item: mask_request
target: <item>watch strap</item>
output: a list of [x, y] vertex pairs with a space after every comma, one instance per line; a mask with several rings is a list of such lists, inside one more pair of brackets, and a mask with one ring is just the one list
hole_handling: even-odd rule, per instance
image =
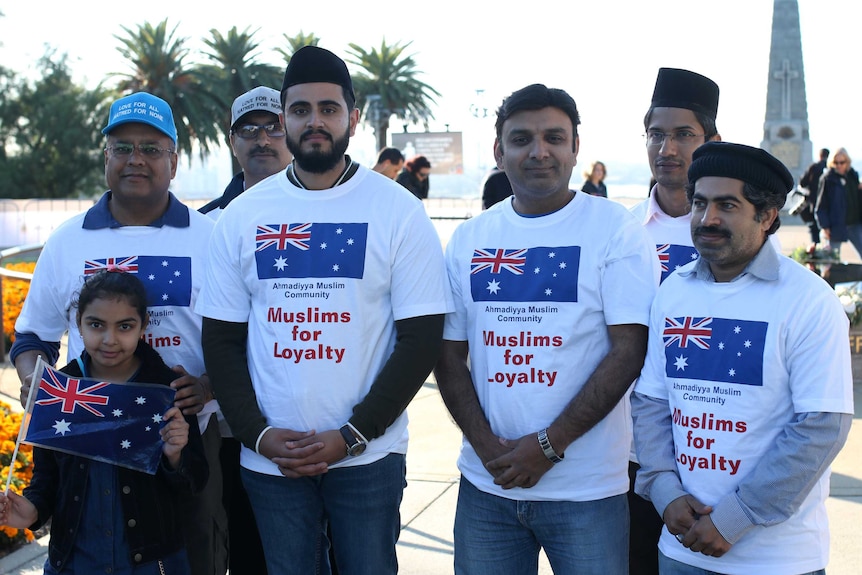
[[347, 446], [348, 451], [361, 442], [354, 434], [348, 425], [344, 425], [339, 430]]

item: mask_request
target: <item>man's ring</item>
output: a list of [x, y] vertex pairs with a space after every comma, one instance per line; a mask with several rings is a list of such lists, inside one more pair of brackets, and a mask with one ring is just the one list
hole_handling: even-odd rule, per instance
[[675, 535], [676, 539], [682, 544], [685, 537], [685, 535], [681, 533]]

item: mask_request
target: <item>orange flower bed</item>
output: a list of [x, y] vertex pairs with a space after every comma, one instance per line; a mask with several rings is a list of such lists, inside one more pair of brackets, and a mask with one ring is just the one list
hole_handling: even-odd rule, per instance
[[[12, 456], [22, 420], [23, 414], [13, 412], [8, 404], [0, 401], [0, 479], [5, 487], [11, 467], [13, 473], [10, 485], [10, 491], [21, 494], [32, 478], [33, 468], [32, 446], [25, 444], [21, 444], [15, 461], [12, 461]], [[34, 533], [28, 529], [19, 530], [4, 526], [0, 530], [0, 552], [34, 540]]]
[[[29, 289], [29, 281], [6, 278], [3, 278], [2, 285], [3, 327], [3, 333], [7, 339], [7, 343], [11, 344], [14, 340], [14, 326], [20, 312]], [[20, 262], [8, 264], [4, 267], [11, 270], [22, 272], [32, 273], [35, 268], [35, 262]]]

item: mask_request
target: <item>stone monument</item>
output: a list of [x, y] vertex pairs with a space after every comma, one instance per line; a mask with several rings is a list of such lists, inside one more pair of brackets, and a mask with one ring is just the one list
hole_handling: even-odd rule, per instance
[[782, 161], [797, 181], [813, 160], [812, 144], [809, 137], [809, 129], [798, 5], [797, 0], [774, 0], [764, 133], [764, 138], [760, 146]]

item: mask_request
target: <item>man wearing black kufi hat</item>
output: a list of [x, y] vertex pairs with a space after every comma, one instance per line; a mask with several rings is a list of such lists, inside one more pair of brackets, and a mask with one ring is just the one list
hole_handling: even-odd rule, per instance
[[847, 342], [848, 319], [834, 291], [826, 282], [796, 262], [779, 254], [769, 238], [780, 226], [778, 213], [794, 183], [791, 174], [779, 160], [759, 148], [711, 141], [694, 151], [687, 191], [692, 207], [691, 233], [701, 258], [677, 270], [661, 285], [652, 307], [647, 358], [631, 399], [637, 452], [641, 465], [636, 484], [636, 492], [652, 501], [666, 523], [659, 542], [659, 565], [662, 573], [822, 573], [828, 561], [829, 543], [825, 504], [829, 491], [829, 465], [846, 441], [853, 415], [852, 380]]
[[[718, 108], [719, 88], [711, 79], [691, 71], [672, 68], [660, 68], [658, 73], [650, 106], [644, 119], [645, 143], [654, 183], [648, 198], [630, 209], [642, 223], [651, 237], [657, 253], [656, 264], [661, 282], [676, 269], [698, 257], [690, 236], [690, 207], [685, 192], [688, 168], [692, 160], [692, 152], [705, 142], [720, 139], [715, 122]], [[662, 522], [651, 504], [633, 492], [634, 479], [638, 466], [633, 455], [629, 470], [631, 485], [629, 496], [630, 524], [630, 575], [658, 575], [657, 541], [661, 532]]]
[[214, 260], [197, 309], [204, 317], [203, 340], [205, 358], [228, 425], [243, 444], [240, 470], [260, 530], [269, 573], [287, 574], [328, 573], [329, 527], [334, 543], [334, 556], [340, 572], [373, 575], [397, 574], [396, 544], [400, 530], [399, 508], [405, 482], [407, 427], [405, 408], [430, 373], [440, 349], [444, 315], [452, 309], [439, 238], [420, 201], [394, 181], [352, 161], [345, 153], [359, 118], [351, 78], [344, 62], [331, 51], [308, 45], [293, 54], [284, 76], [281, 94], [286, 140], [294, 162], [230, 203], [219, 220], [210, 245]]

